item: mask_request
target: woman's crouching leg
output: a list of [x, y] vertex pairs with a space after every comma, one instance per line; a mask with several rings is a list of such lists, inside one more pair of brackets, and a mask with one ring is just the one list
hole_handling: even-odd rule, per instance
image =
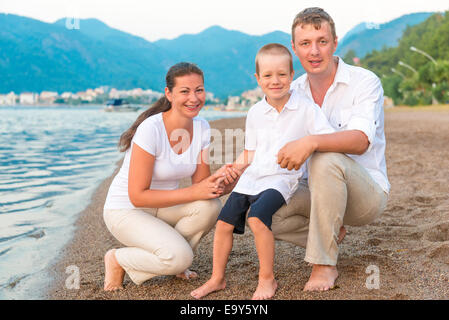
[[187, 241], [193, 250], [195, 251], [201, 239], [215, 226], [217, 219], [222, 207], [222, 202], [218, 199], [214, 199], [210, 200], [202, 200], [169, 208], [161, 209], [158, 210], [158, 217], [171, 224]]
[[188, 242], [170, 225], [148, 213], [141, 210], [136, 209], [134, 210], [105, 210], [104, 216], [107, 227], [116, 239], [126, 246], [115, 251], [115, 256], [119, 264], [126, 272], [134, 283], [138, 285], [158, 275], [176, 275], [183, 272], [190, 266], [193, 260], [193, 252]]

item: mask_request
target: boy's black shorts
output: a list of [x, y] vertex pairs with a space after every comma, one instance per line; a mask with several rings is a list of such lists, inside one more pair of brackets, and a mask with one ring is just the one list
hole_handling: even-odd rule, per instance
[[280, 192], [274, 189], [269, 189], [257, 195], [248, 195], [232, 192], [220, 213], [218, 219], [234, 226], [234, 233], [239, 234], [243, 234], [245, 229], [246, 214], [249, 208], [248, 218], [252, 217], [256, 217], [259, 219], [271, 230], [272, 216], [286, 203], [284, 198]]

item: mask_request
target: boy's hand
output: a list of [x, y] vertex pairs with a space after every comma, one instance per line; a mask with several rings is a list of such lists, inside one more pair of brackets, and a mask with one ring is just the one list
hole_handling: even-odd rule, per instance
[[224, 179], [224, 184], [227, 185], [233, 184], [240, 176], [238, 172], [232, 166], [226, 168], [226, 176]]
[[278, 156], [278, 163], [281, 168], [286, 168], [290, 171], [294, 169], [298, 170], [305, 162], [316, 150], [316, 145], [313, 141], [313, 136], [308, 136], [301, 139], [288, 143], [279, 151]]
[[232, 164], [226, 164], [224, 165], [213, 174], [216, 175], [222, 176], [227, 173], [226, 172], [227, 168], [232, 167]]
[[234, 183], [239, 177], [242, 173], [240, 171], [233, 167], [233, 164], [227, 164], [222, 167], [216, 171], [215, 175], [223, 176], [225, 177], [223, 181], [224, 185], [229, 185]]

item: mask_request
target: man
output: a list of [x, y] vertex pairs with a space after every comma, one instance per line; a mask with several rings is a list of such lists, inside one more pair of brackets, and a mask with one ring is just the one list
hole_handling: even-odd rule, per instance
[[282, 168], [297, 169], [310, 157], [308, 164], [309, 179], [301, 181], [301, 186], [288, 206], [284, 206], [274, 215], [272, 228], [275, 238], [293, 243], [306, 248], [305, 260], [313, 265], [312, 272], [304, 290], [309, 291], [326, 291], [332, 288], [338, 276], [336, 265], [338, 256], [338, 244], [343, 240], [345, 233], [344, 225], [359, 226], [371, 223], [385, 210], [390, 186], [386, 173], [383, 101], [383, 90], [379, 79], [371, 72], [362, 68], [350, 66], [334, 55], [338, 43], [333, 20], [322, 8], [308, 8], [297, 14], [292, 27], [292, 48], [307, 73], [292, 83], [292, 89], [297, 90], [315, 101], [337, 132], [333, 134], [309, 136], [288, 144], [278, 153], [278, 162]]

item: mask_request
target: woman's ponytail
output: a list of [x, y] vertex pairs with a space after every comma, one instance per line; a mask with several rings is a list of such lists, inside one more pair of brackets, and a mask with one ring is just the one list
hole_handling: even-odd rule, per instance
[[158, 100], [149, 108], [138, 116], [138, 117], [131, 127], [121, 135], [118, 145], [120, 152], [124, 152], [130, 148], [132, 139], [137, 129], [142, 122], [151, 116], [155, 115], [162, 112], [165, 112], [171, 109], [171, 104], [165, 96], [163, 96]]

